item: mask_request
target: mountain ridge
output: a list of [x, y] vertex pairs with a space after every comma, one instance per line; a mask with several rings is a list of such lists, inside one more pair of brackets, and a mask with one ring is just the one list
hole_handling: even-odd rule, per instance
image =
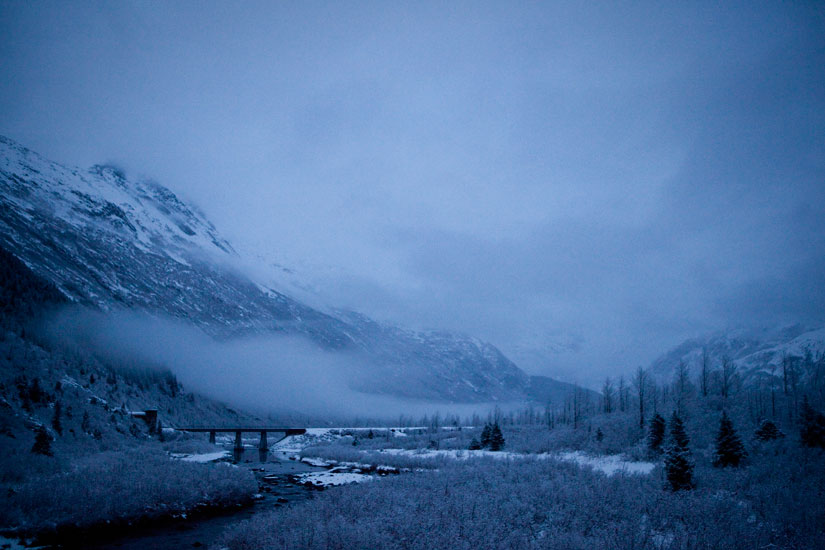
[[735, 366], [744, 383], [777, 380], [781, 374], [783, 360], [811, 363], [822, 361], [825, 354], [825, 327], [815, 328], [795, 324], [770, 328], [738, 328], [715, 332], [685, 341], [660, 356], [651, 363], [649, 369], [660, 381], [669, 381], [680, 362], [684, 362], [693, 376], [697, 376], [701, 367], [702, 353], [706, 350], [711, 369], [717, 369], [726, 358]]
[[373, 369], [354, 380], [354, 389], [372, 393], [459, 403], [529, 399], [530, 378], [496, 347], [474, 338], [438, 331], [417, 332], [374, 321], [363, 315], [339, 310], [320, 312], [272, 288], [262, 286], [232, 267], [238, 255], [201, 212], [180, 200], [172, 191], [151, 180], [130, 181], [122, 171], [111, 165], [96, 165], [85, 171], [59, 165], [0, 135], [0, 248], [12, 253], [76, 304], [108, 311], [122, 308], [158, 312], [190, 322], [213, 336], [227, 337], [251, 333], [283, 333], [305, 336], [325, 350], [355, 350], [369, 358]]

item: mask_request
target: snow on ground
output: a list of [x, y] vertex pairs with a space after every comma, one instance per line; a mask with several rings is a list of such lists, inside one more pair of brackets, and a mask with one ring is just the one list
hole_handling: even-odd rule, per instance
[[308, 465], [316, 467], [327, 467], [333, 464], [333, 461], [330, 461], [319, 458], [302, 458], [300, 461]]
[[407, 437], [406, 430], [420, 430], [425, 429], [420, 427], [404, 428], [396, 427], [398, 428], [377, 427], [371, 428], [367, 427], [365, 428], [308, 428], [305, 434], [289, 436], [270, 447], [273, 452], [278, 452], [296, 454], [300, 452], [305, 448], [311, 446], [331, 442], [345, 436], [344, 433], [355, 432], [362, 436], [366, 436], [367, 433], [372, 430], [376, 437], [383, 437], [389, 429], [392, 437]]
[[300, 459], [300, 462], [315, 467], [326, 467], [324, 468], [339, 467], [354, 470], [365, 470], [377, 472], [381, 474], [394, 473], [398, 473], [402, 471], [409, 471], [409, 469], [396, 467], [387, 465], [376, 465], [360, 462], [340, 461], [315, 457], [305, 457]]
[[308, 428], [305, 434], [289, 436], [271, 446], [271, 450], [275, 452], [292, 453], [297, 454], [305, 448], [314, 445], [331, 442], [341, 437], [330, 432], [339, 430], [324, 428]]
[[[590, 456], [580, 451], [572, 451], [557, 453], [541, 453], [537, 454], [479, 450], [463, 450], [383, 449], [372, 451], [377, 453], [426, 459], [442, 457], [458, 460], [466, 460], [472, 458], [488, 457], [500, 460], [533, 459], [554, 459], [577, 463], [581, 466], [586, 466], [609, 475], [622, 474], [634, 474], [645, 475], [650, 473], [655, 467], [655, 463], [629, 461], [621, 455]], [[361, 452], [371, 452], [367, 450]]]
[[541, 455], [531, 455], [507, 452], [479, 450], [462, 450], [456, 449], [442, 450], [420, 449], [378, 449], [373, 452], [398, 456], [407, 456], [426, 459], [442, 457], [461, 460], [465, 460], [469, 458], [490, 457], [497, 459], [507, 459], [527, 457], [537, 457]]
[[170, 456], [175, 459], [189, 462], [206, 463], [232, 456], [229, 451], [220, 451], [216, 452], [199, 454], [175, 453], [171, 453]]
[[358, 473], [348, 472], [336, 472], [333, 470], [326, 472], [317, 472], [297, 475], [301, 482], [307, 482], [317, 486], [322, 486], [326, 487], [344, 485], [344, 484], [365, 482], [373, 480], [373, 476]]
[[656, 464], [649, 462], [635, 462], [624, 459], [622, 455], [589, 456], [580, 451], [570, 451], [561, 453], [555, 456], [563, 460], [569, 461], [601, 471], [608, 475], [613, 475], [617, 473], [648, 475], [654, 468]]
[[[553, 459], [571, 462], [603, 472], [607, 475], [624, 474], [647, 475], [654, 469], [655, 464], [650, 462], [637, 462], [628, 460], [622, 455], [591, 456], [579, 451], [568, 451], [556, 453], [541, 453], [537, 454], [500, 451], [447, 449], [443, 450], [423, 449], [391, 449], [360, 450], [361, 454], [372, 453], [412, 457], [422, 459], [433, 459], [441, 457], [457, 460], [466, 460], [472, 458], [488, 457], [499, 460], [534, 459]], [[298, 455], [305, 447], [331, 442], [342, 437], [342, 433], [351, 431], [368, 432], [371, 428], [309, 428], [305, 434], [289, 437], [272, 446], [272, 451]], [[327, 467], [339, 463], [316, 457], [303, 457], [302, 461], [312, 466]], [[395, 436], [406, 436], [403, 430], [417, 428], [390, 428]], [[358, 463], [345, 463], [349, 467], [371, 468], [369, 465]], [[384, 433], [389, 428], [372, 428], [373, 432]]]

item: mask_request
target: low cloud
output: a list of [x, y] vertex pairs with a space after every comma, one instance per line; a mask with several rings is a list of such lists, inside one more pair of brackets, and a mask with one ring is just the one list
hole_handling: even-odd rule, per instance
[[355, 418], [395, 419], [402, 415], [409, 418], [437, 412], [463, 415], [488, 412], [495, 404], [474, 404], [460, 405], [396, 398], [391, 396], [368, 394], [351, 390], [349, 383], [354, 372], [369, 370], [368, 359], [355, 353], [324, 351], [305, 338], [280, 334], [257, 335], [218, 341], [197, 328], [181, 321], [128, 311], [103, 313], [77, 308], [66, 308], [43, 324], [44, 335], [54, 344], [91, 354], [116, 365], [141, 365], [169, 369], [187, 389], [258, 414], [281, 414], [331, 420], [351, 420]]

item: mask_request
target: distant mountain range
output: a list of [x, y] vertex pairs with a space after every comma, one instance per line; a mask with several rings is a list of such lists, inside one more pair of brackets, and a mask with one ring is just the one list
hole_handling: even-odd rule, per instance
[[332, 310], [324, 313], [269, 287], [257, 283], [234, 267], [239, 259], [232, 247], [199, 211], [156, 182], [130, 180], [116, 167], [99, 165], [86, 170], [65, 167], [48, 160], [9, 139], [0, 136], [0, 248], [20, 259], [33, 273], [54, 285], [70, 302], [105, 311], [129, 309], [165, 315], [190, 322], [212, 336], [224, 338], [253, 333], [280, 333], [304, 336], [326, 351], [354, 351], [366, 358], [365, 370], [352, 376], [353, 389], [371, 393], [455, 403], [526, 400], [557, 401], [576, 387], [544, 377], [529, 377], [495, 347], [472, 337], [444, 332], [417, 332], [377, 322], [356, 312]]
[[725, 357], [734, 363], [744, 382], [757, 382], [768, 378], [781, 376], [781, 369], [783, 358], [792, 362], [813, 363], [821, 360], [825, 351], [825, 328], [813, 329], [799, 325], [778, 328], [750, 329], [742, 328], [714, 333], [706, 336], [687, 340], [658, 358], [651, 364], [650, 369], [654, 376], [661, 381], [671, 380], [679, 362], [684, 362], [694, 376], [699, 374], [704, 349], [706, 352], [711, 368], [718, 368]]

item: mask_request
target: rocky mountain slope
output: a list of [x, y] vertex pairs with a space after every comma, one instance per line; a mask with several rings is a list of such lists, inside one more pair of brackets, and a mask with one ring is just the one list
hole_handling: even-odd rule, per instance
[[305, 336], [326, 350], [355, 352], [365, 358], [363, 369], [352, 374], [352, 388], [373, 393], [456, 402], [504, 401], [527, 398], [531, 379], [492, 345], [468, 337], [440, 332], [416, 332], [382, 324], [353, 312], [322, 313], [276, 290], [256, 283], [232, 266], [238, 260], [232, 248], [202, 214], [156, 182], [128, 180], [115, 166], [95, 166], [88, 170], [63, 167], [6, 138], [0, 137], [0, 247], [22, 260], [34, 273], [53, 284], [69, 301], [106, 311], [128, 308], [174, 317], [194, 324], [212, 336], [224, 338], [249, 333], [276, 332]]

